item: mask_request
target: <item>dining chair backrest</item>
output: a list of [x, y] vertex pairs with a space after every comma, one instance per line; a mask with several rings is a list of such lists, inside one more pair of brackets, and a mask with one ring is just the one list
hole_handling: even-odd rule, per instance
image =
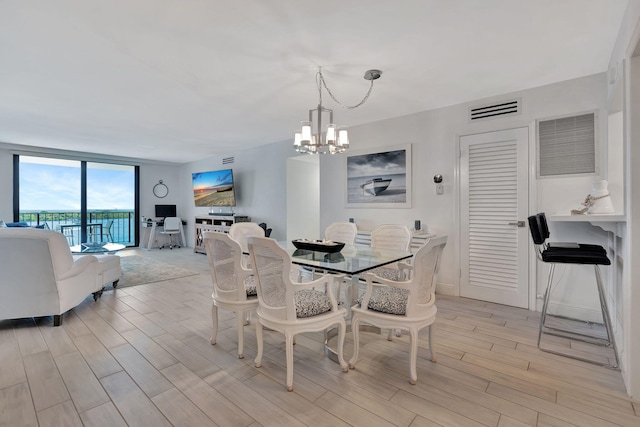
[[164, 232], [173, 231], [176, 233], [180, 232], [181, 224], [181, 218], [179, 217], [168, 217], [164, 219]]
[[296, 317], [295, 303], [293, 298], [294, 290], [290, 275], [292, 264], [289, 254], [272, 239], [263, 237], [248, 237], [248, 243], [255, 275], [260, 310], [264, 316], [285, 320], [295, 321]]
[[357, 227], [354, 223], [346, 222], [334, 222], [328, 226], [325, 230], [325, 239], [344, 243], [348, 245], [354, 245], [357, 233]]
[[265, 237], [265, 230], [257, 224], [252, 222], [243, 222], [239, 223], [234, 223], [230, 228], [228, 233], [231, 238], [237, 242], [238, 242], [242, 250], [242, 252], [248, 254], [248, 249], [247, 238], [251, 236], [261, 237]]
[[437, 281], [437, 274], [442, 252], [447, 242], [447, 235], [432, 238], [425, 244], [419, 248], [413, 257], [413, 272], [412, 279], [416, 285], [414, 293], [414, 300], [408, 302], [407, 311], [407, 315], [411, 315], [411, 312], [422, 305], [431, 304], [434, 298]]
[[247, 294], [245, 287], [245, 277], [251, 274], [251, 271], [242, 268], [241, 259], [242, 252], [239, 244], [235, 241], [226, 233], [214, 232], [203, 232], [204, 244], [212, 276], [214, 299], [219, 298], [227, 300], [239, 301], [246, 300]]
[[390, 224], [382, 224], [372, 231], [371, 236], [371, 248], [390, 249], [409, 251], [412, 238], [411, 232], [408, 227], [402, 225]]

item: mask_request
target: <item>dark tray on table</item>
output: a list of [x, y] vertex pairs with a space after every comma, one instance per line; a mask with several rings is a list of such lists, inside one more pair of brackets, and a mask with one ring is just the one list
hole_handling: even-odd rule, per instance
[[291, 241], [297, 249], [301, 249], [320, 252], [333, 253], [341, 251], [345, 245], [345, 243], [332, 241], [328, 242], [317, 241], [301, 239]]

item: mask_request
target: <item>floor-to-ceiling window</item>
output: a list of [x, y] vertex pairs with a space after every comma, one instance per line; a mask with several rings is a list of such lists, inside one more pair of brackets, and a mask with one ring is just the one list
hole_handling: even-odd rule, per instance
[[122, 243], [128, 246], [136, 245], [137, 229], [137, 187], [139, 170], [137, 166], [43, 157], [16, 155], [14, 159], [14, 216], [16, 221], [24, 221], [33, 226], [39, 226], [63, 232], [71, 245], [91, 241], [103, 241]]

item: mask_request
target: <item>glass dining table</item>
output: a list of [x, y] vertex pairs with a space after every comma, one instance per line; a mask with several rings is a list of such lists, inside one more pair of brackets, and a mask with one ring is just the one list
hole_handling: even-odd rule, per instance
[[[316, 271], [343, 274], [350, 278], [350, 285], [344, 292], [349, 317], [350, 313], [349, 308], [356, 302], [359, 296], [359, 282], [362, 274], [370, 270], [398, 262], [413, 257], [413, 252], [405, 251], [373, 248], [364, 246], [345, 246], [340, 252], [330, 253], [301, 249], [297, 249], [290, 243], [285, 244], [281, 243], [281, 246], [286, 248], [290, 255], [293, 263]], [[330, 344], [330, 340], [337, 335], [337, 330], [327, 330], [325, 334], [325, 352], [330, 359], [337, 362], [337, 354]], [[363, 331], [379, 333], [380, 329], [372, 326], [364, 325], [359, 329]]]
[[[332, 273], [343, 274], [350, 277], [352, 284], [357, 284], [362, 274], [370, 270], [410, 258], [414, 254], [409, 251], [405, 251], [373, 248], [364, 246], [346, 246], [339, 252], [331, 253], [295, 248], [290, 242], [285, 245], [281, 243], [288, 251], [294, 264], [310, 268], [317, 271], [324, 271]], [[358, 297], [357, 286], [351, 286], [351, 296], [346, 300], [350, 307]]]

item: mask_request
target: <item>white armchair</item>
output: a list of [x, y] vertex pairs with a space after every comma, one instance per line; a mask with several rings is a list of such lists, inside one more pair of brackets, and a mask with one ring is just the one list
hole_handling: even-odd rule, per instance
[[[405, 226], [394, 224], [382, 224], [372, 231], [371, 236], [371, 247], [381, 249], [392, 249], [410, 251], [412, 236], [410, 230]], [[383, 267], [378, 267], [370, 272], [385, 279], [396, 281], [404, 280], [405, 273], [402, 263], [397, 263], [392, 265]]]
[[[203, 233], [205, 246], [213, 282], [213, 291], [212, 320], [213, 330], [210, 342], [212, 346], [216, 344], [218, 329], [218, 307], [235, 312], [237, 316], [236, 321], [238, 336], [238, 355], [240, 359], [244, 358], [244, 334], [243, 327], [248, 321], [250, 312], [258, 307], [257, 293], [252, 270], [245, 268], [242, 264], [242, 251], [239, 243], [232, 239], [229, 234], [209, 231]], [[262, 228], [255, 226], [262, 232]]]
[[261, 237], [248, 237], [248, 243], [256, 280], [258, 300], [256, 332], [257, 346], [256, 367], [261, 367], [263, 351], [263, 327], [285, 334], [286, 376], [287, 391], [293, 391], [293, 346], [296, 334], [315, 331], [322, 331], [337, 324], [338, 329], [337, 358], [344, 372], [348, 372], [348, 366], [343, 357], [343, 350], [346, 328], [345, 316], [347, 311], [343, 308], [339, 308], [333, 292], [333, 277], [327, 274], [314, 281], [302, 283], [294, 281], [298, 269], [294, 269], [289, 254], [272, 239]]
[[61, 324], [63, 314], [79, 304], [90, 294], [103, 286], [100, 282], [98, 260], [93, 256], [86, 256], [74, 261], [65, 236], [58, 232], [30, 228], [0, 229], [0, 304], [0, 319], [10, 319], [28, 317], [54, 316], [54, 327]]
[[357, 227], [354, 223], [346, 222], [334, 222], [328, 226], [325, 230], [325, 239], [344, 243], [348, 245], [354, 245], [356, 240], [357, 232]]
[[428, 327], [428, 338], [431, 361], [435, 362], [436, 358], [433, 346], [431, 326], [436, 319], [435, 290], [437, 279], [437, 273], [442, 252], [447, 240], [447, 236], [439, 236], [431, 239], [414, 254], [413, 261], [413, 270], [410, 280], [398, 281], [388, 280], [370, 273], [366, 273], [367, 283], [367, 289], [360, 302], [352, 307], [352, 327], [354, 343], [354, 353], [349, 363], [349, 368], [354, 369], [359, 356], [359, 324], [368, 324], [383, 328], [409, 331], [410, 339], [410, 350], [409, 359], [410, 369], [409, 382], [415, 385], [417, 381], [417, 369], [418, 333], [423, 328]]
[[247, 268], [251, 268], [249, 260], [247, 239], [252, 236], [261, 237], [265, 237], [265, 230], [257, 224], [252, 222], [241, 222], [232, 224], [228, 231], [229, 237], [235, 241], [240, 245], [242, 252], [242, 259], [243, 267]]

